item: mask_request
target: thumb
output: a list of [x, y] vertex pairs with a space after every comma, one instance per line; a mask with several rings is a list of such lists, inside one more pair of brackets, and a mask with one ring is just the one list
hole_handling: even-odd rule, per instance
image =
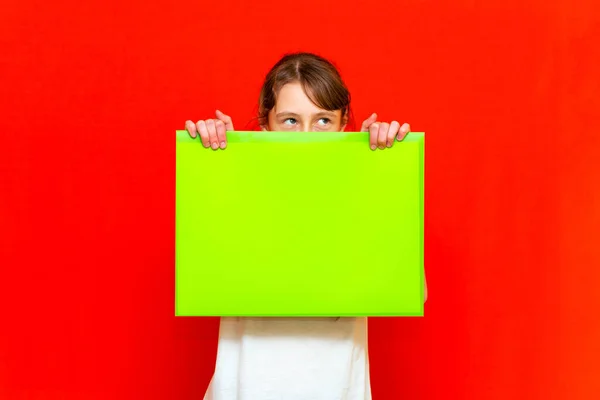
[[375, 113], [372, 114], [372, 115], [363, 122], [361, 127], [360, 132], [368, 132], [369, 130], [369, 126], [376, 122], [377, 118], [377, 114]]
[[227, 131], [234, 131], [234, 128], [233, 123], [231, 117], [225, 114], [219, 110], [216, 110], [216, 115], [217, 119], [221, 120], [225, 125], [225, 127]]

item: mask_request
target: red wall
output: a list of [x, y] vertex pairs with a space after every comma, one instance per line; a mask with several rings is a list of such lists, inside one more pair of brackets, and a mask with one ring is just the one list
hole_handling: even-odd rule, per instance
[[249, 2], [135, 1], [55, 2], [4, 0], [0, 14], [0, 399], [200, 399], [210, 378], [215, 357], [217, 320], [173, 318], [174, 198], [174, 129], [181, 129], [186, 118], [209, 118], [217, 107], [233, 116], [239, 130], [252, 118], [262, 77], [284, 51], [305, 50], [320, 52], [338, 63], [353, 93], [357, 120], [376, 110], [382, 118], [409, 121], [414, 130], [427, 131], [426, 214], [426, 263], [430, 293], [425, 319], [373, 319], [370, 325], [374, 399], [600, 399], [600, 271], [600, 103], [598, 2], [490, 0], [486, 2], [409, 0], [379, 2], [309, 0], [289, 5], [273, 1]]

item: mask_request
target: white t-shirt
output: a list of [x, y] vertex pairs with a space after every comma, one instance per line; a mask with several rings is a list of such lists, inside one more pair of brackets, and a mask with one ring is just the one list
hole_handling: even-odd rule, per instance
[[367, 328], [367, 318], [221, 318], [215, 373], [205, 396], [204, 400], [371, 400], [368, 353]]

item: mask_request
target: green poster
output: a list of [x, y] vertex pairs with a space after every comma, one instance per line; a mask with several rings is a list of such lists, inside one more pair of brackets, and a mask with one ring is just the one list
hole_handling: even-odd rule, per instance
[[423, 316], [423, 238], [424, 133], [410, 133], [404, 140], [385, 150], [370, 151], [368, 133], [228, 132], [228, 149], [215, 151], [203, 147], [199, 139], [192, 139], [186, 131], [176, 131], [176, 270], [175, 311], [177, 316]]

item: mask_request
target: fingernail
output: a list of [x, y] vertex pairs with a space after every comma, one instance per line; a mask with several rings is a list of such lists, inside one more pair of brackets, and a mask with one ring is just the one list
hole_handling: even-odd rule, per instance
[[221, 149], [225, 149], [226, 145], [226, 141], [225, 143], [224, 141], [220, 143], [220, 147]]
[[383, 149], [386, 147], [382, 145], [381, 146], [380, 144], [379, 149]]
[[387, 143], [387, 147], [389, 148], [393, 145], [391, 143]]
[[370, 146], [371, 150], [376, 150], [377, 147], [374, 145], [372, 145]]
[[211, 148], [212, 146], [212, 149], [216, 150], [218, 148], [218, 144], [216, 143], [212, 143]]

